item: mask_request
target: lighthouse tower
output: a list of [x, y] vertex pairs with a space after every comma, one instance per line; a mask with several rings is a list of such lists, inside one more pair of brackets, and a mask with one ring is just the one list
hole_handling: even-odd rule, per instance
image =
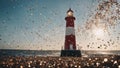
[[75, 17], [73, 15], [73, 10], [69, 9], [67, 12], [67, 16], [65, 17], [66, 23], [66, 30], [65, 37], [64, 50], [61, 50], [61, 56], [66, 56], [79, 57], [81, 56], [81, 51], [80, 50], [76, 50], [76, 43], [75, 30], [74, 28], [75, 24], [74, 26]]
[[73, 12], [70, 8], [67, 12], [67, 17], [65, 17], [66, 23], [66, 28], [65, 41], [64, 49], [67, 50], [76, 50], [76, 43], [75, 34], [74, 23], [75, 17], [73, 16]]

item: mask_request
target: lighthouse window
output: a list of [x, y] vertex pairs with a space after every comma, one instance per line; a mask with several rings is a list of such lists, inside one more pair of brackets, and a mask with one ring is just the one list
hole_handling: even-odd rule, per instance
[[70, 42], [72, 40], [67, 40]]
[[70, 25], [73, 25], [73, 23], [70, 23]]
[[71, 39], [73, 37], [71, 34]]
[[74, 19], [70, 19], [71, 23], [73, 20]]

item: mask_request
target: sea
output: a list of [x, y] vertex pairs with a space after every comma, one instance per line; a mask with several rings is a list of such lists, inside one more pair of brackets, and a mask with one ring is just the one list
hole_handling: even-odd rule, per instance
[[[20, 50], [6, 49], [0, 49], [0, 56], [44, 56], [42, 57], [47, 56], [54, 56], [52, 57], [56, 56], [54, 57], [59, 57], [61, 52], [60, 50]], [[109, 51], [111, 50], [107, 51], [103, 51], [91, 50], [81, 50], [81, 53], [83, 57], [90, 57], [99, 56], [103, 55], [101, 56], [110, 55], [120, 55], [120, 50], [113, 50]]]

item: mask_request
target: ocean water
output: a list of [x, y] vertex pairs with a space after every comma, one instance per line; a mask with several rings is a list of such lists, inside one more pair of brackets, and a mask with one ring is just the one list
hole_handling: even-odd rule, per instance
[[[0, 56], [60, 56], [60, 52], [62, 51], [59, 50], [14, 50], [4, 49], [0, 49]], [[91, 50], [93, 51], [87, 50], [83, 50], [81, 51], [82, 53], [83, 58], [84, 57], [93, 56], [91, 57], [95, 56], [99, 56], [104, 55], [102, 56], [107, 55], [120, 55], [120, 50], [108, 51], [101, 51]]]

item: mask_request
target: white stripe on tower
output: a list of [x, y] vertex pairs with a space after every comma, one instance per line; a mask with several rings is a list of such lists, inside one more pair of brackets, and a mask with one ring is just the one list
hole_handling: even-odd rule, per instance
[[75, 31], [74, 27], [66, 27], [66, 35], [72, 35], [70, 34], [75, 35]]

